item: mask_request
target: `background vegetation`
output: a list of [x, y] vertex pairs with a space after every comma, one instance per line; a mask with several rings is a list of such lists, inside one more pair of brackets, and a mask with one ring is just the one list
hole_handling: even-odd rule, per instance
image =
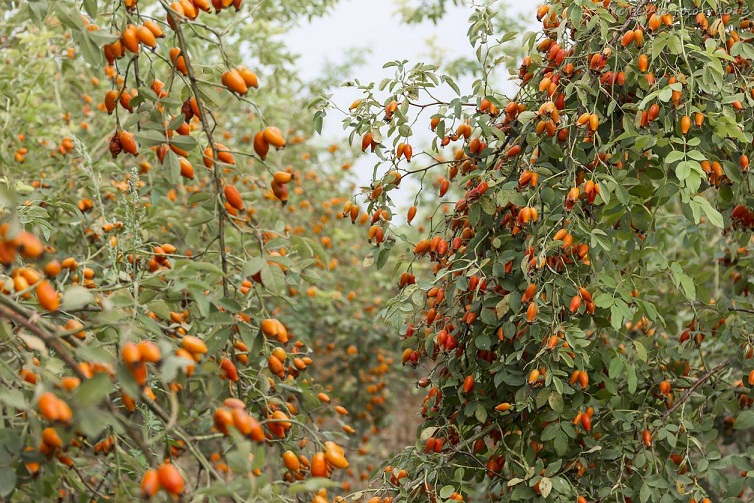
[[[751, 500], [754, 363], [749, 284], [752, 205], [749, 158], [752, 141], [751, 25], [747, 3], [558, 0], [538, 8], [538, 31], [524, 34], [499, 1], [480, 2], [472, 7], [467, 32], [477, 59], [430, 63], [387, 62], [388, 77], [376, 84], [351, 79], [358, 69], [347, 64], [310, 83], [298, 78], [283, 36], [302, 20], [325, 14], [335, 1], [79, 1], [4, 2], [0, 72], [2, 167], [0, 354], [0, 496], [14, 500], [334, 501], [716, 501]], [[420, 1], [400, 5], [406, 23], [440, 18], [451, 1]], [[332, 88], [348, 78], [364, 96], [351, 104], [332, 102]], [[316, 135], [329, 120], [342, 120], [347, 132], [335, 145], [323, 144]], [[351, 168], [360, 152], [375, 164], [371, 181], [358, 180]], [[500, 92], [505, 71], [520, 85], [514, 97]]]

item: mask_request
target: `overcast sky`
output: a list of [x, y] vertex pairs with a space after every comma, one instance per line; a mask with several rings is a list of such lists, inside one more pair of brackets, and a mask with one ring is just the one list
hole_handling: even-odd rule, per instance
[[[303, 77], [315, 77], [327, 60], [339, 61], [343, 49], [349, 46], [366, 46], [372, 49], [372, 60], [359, 74], [364, 76], [364, 80], [371, 78], [377, 79], [383, 77], [385, 71], [381, 69], [384, 62], [399, 59], [419, 61], [427, 54], [426, 40], [435, 36], [452, 56], [474, 56], [466, 35], [469, 15], [473, 12], [473, 1], [469, 1], [463, 7], [451, 6], [443, 19], [436, 25], [430, 22], [410, 26], [400, 25], [395, 0], [342, 0], [327, 16], [316, 19], [289, 34], [287, 42], [294, 51], [302, 55], [299, 64]], [[523, 14], [527, 20], [532, 18], [538, 3], [518, 0], [509, 0], [505, 7], [507, 15], [514, 16]]]
[[[392, 0], [342, 0], [328, 15], [301, 26], [288, 34], [286, 42], [293, 51], [301, 55], [298, 64], [303, 79], [319, 76], [329, 62], [342, 62], [345, 49], [352, 47], [369, 47], [371, 52], [368, 62], [353, 73], [363, 82], [378, 81], [393, 75], [393, 70], [381, 68], [385, 62], [406, 59], [414, 63], [428, 60], [428, 39], [435, 37], [451, 59], [462, 56], [473, 57], [474, 51], [467, 38], [468, 19], [473, 10], [473, 0], [462, 7], [452, 6], [438, 25], [428, 22], [410, 26], [399, 24], [396, 2]], [[506, 10], [508, 16], [524, 15], [526, 19], [534, 21], [533, 16], [538, 3], [509, 0]], [[345, 89], [337, 94], [336, 99], [342, 99], [345, 106], [358, 96], [357, 92]]]
[[429, 22], [411, 26], [399, 25], [395, 2], [391, 0], [342, 0], [330, 14], [292, 32], [288, 42], [291, 48], [302, 55], [300, 66], [304, 77], [317, 75], [323, 64], [328, 60], [338, 60], [345, 46], [370, 47], [373, 56], [362, 74], [366, 78], [379, 78], [383, 62], [398, 59], [417, 60], [426, 53], [425, 39], [442, 33], [443, 45], [458, 53], [471, 53], [466, 34], [467, 20], [471, 9], [464, 7], [451, 7], [449, 12], [437, 27]]
[[[370, 47], [371, 55], [366, 65], [355, 70], [353, 77], [358, 77], [362, 83], [377, 81], [393, 75], [394, 69], [382, 69], [385, 62], [405, 59], [413, 63], [426, 61], [428, 53], [427, 40], [436, 36], [438, 44], [447, 49], [448, 59], [464, 56], [473, 57], [474, 51], [467, 38], [468, 18], [472, 12], [472, 1], [461, 7], [450, 7], [443, 19], [436, 26], [430, 22], [409, 26], [399, 24], [395, 2], [391, 0], [342, 0], [327, 16], [319, 18], [292, 31], [286, 41], [292, 50], [301, 55], [298, 65], [303, 78], [313, 78], [320, 74], [329, 62], [339, 62], [343, 60], [344, 50], [349, 47]], [[533, 21], [537, 3], [518, 0], [509, 0], [510, 5], [506, 8], [506, 13], [512, 16], [523, 14], [527, 20]], [[344, 133], [341, 124], [342, 116], [331, 113], [325, 123], [323, 134], [325, 139], [342, 138]], [[338, 89], [332, 99], [344, 108], [361, 95], [352, 89]], [[375, 159], [363, 155], [355, 165], [365, 184], [369, 178]], [[507, 92], [515, 91], [515, 87], [511, 85]], [[462, 92], [466, 91], [461, 84]]]

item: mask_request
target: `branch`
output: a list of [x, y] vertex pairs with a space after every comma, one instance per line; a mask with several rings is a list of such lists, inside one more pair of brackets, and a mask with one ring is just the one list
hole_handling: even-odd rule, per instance
[[[414, 103], [409, 100], [409, 105], [412, 106], [423, 109], [432, 106], [444, 105], [448, 105], [448, 103], [438, 100], [434, 102], [423, 104]], [[462, 103], [461, 106], [468, 107], [476, 106], [476, 103]]]
[[481, 429], [479, 432], [465, 440], [462, 444], [450, 451], [450, 455], [449, 459], [451, 459], [455, 456], [456, 452], [472, 444], [477, 440], [486, 436], [495, 429], [499, 427], [494, 421], [492, 423]]
[[696, 389], [713, 376], [729, 366], [731, 360], [726, 360], [710, 370], [700, 378], [682, 395], [680, 399], [661, 416], [661, 421], [664, 423], [667, 418], [681, 405], [687, 401]]
[[734, 307], [730, 307], [729, 306], [728, 311], [735, 312], [741, 312], [743, 313], [754, 314], [754, 309], [738, 308]]
[[[89, 379], [81, 370], [68, 349], [61, 339], [40, 327], [23, 309], [6, 296], [0, 294], [0, 318], [4, 317], [25, 328], [41, 339], [49, 348], [53, 349], [77, 376], [83, 381]], [[174, 427], [177, 436], [183, 440], [192, 454], [208, 473], [218, 480], [224, 480], [220, 474], [214, 469], [206, 458], [191, 442], [191, 437], [182, 427], [175, 425], [176, 418], [163, 409], [160, 405], [153, 401], [142, 392], [141, 397], [146, 406], [162, 419], [168, 427]], [[129, 436], [144, 454], [150, 465], [154, 465], [154, 457], [138, 431], [126, 419], [122, 417], [116, 406], [110, 401], [106, 399], [105, 404], [108, 409], [125, 428]]]
[[[46, 331], [31, 319], [27, 319], [28, 314], [18, 312], [23, 310], [12, 301], [4, 295], [0, 295], [0, 317], [4, 317], [25, 328], [41, 339], [46, 345], [54, 350], [82, 382], [88, 379], [72, 356], [67, 346], [57, 336]], [[129, 436], [144, 454], [148, 462], [152, 465], [154, 458], [151, 451], [144, 442], [138, 430], [122, 417], [117, 408], [113, 403], [107, 400], [106, 405], [108, 409], [124, 427]]]
[[609, 45], [615, 45], [622, 36], [632, 21], [635, 21], [640, 12], [649, 2], [649, 0], [643, 0], [637, 5], [633, 11], [627, 16], [626, 20], [623, 25], [616, 33], [611, 41]]
[[[86, 487], [91, 493], [96, 495], [100, 498], [104, 500], [110, 499], [108, 497], [99, 492], [97, 488], [92, 487], [88, 482], [86, 477], [80, 472], [78, 468], [75, 465], [71, 467], [77, 475], [80, 480]], [[103, 477], [103, 481], [105, 480]]]
[[175, 13], [164, 0], [160, 1], [172, 23], [178, 39], [181, 55], [184, 59], [192, 93], [196, 100], [202, 126], [212, 152], [214, 169], [213, 170], [217, 201], [218, 217], [218, 236], [223, 276], [222, 280], [224, 297], [228, 295], [228, 266], [225, 243], [225, 209], [222, 203], [222, 181], [219, 167], [218, 150], [207, 117], [208, 112], [200, 96], [196, 75], [190, 58], [188, 54], [186, 42], [182, 28], [182, 18]]

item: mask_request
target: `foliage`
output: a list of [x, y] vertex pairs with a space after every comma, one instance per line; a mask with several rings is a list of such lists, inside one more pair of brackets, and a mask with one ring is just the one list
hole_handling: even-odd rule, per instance
[[[395, 218], [382, 219], [369, 231], [375, 254], [414, 251], [401, 282], [402, 291], [381, 313], [403, 334], [404, 364], [426, 363], [430, 371], [418, 384], [428, 390], [415, 446], [392, 460], [378, 489], [400, 501], [488, 500], [493, 501], [734, 501], [751, 497], [753, 468], [750, 442], [754, 373], [750, 285], [752, 203], [749, 157], [752, 143], [751, 26], [749, 4], [711, 0], [673, 2], [552, 0], [537, 11], [542, 30], [525, 35], [518, 94], [510, 99], [497, 92], [485, 71], [468, 93], [433, 66], [392, 62], [397, 75], [361, 87], [365, 97], [353, 104], [345, 120], [352, 139], [377, 157], [374, 180], [366, 192], [370, 212], [391, 213], [403, 180], [415, 180], [445, 200], [418, 209], [434, 218], [419, 240], [410, 239]], [[502, 37], [474, 23], [469, 35], [481, 63]], [[433, 131], [430, 147], [418, 149], [418, 127]], [[501, 2], [487, 2], [474, 13], [476, 19], [500, 8]], [[457, 97], [440, 101], [436, 88], [442, 86]], [[318, 121], [328, 107], [318, 102]]]
[[[312, 143], [307, 97], [341, 80], [344, 68], [308, 86], [290, 69], [293, 56], [278, 38], [303, 18], [323, 14], [334, 1], [220, 2], [217, 14], [190, 10], [203, 2], [85, 2], [12, 2], [2, 18], [0, 89], [3, 98], [2, 177], [0, 334], [1, 496], [15, 501], [88, 498], [133, 501], [159, 491], [158, 499], [180, 494], [187, 500], [284, 501], [311, 500], [314, 492], [347, 482], [366, 465], [350, 456], [384, 422], [392, 400], [385, 373], [392, 370], [386, 327], [373, 324], [373, 313], [384, 306], [388, 277], [364, 272], [365, 250], [352, 244], [369, 217], [339, 218], [340, 208], [353, 189], [349, 150]], [[359, 393], [359, 381], [377, 388], [372, 394]]]
[[398, 12], [406, 23], [417, 23], [425, 20], [429, 20], [433, 22], [438, 22], [444, 15], [449, 6], [459, 6], [463, 4], [463, 0], [399, 0], [398, 5], [399, 5]]

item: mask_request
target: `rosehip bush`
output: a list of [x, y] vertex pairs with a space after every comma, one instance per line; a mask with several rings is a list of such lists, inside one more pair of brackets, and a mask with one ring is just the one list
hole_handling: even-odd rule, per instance
[[[321, 15], [332, 2], [299, 1], [253, 5], [239, 1], [99, 1], [7, 2], [2, 21], [0, 92], [4, 96], [0, 231], [0, 374], [4, 383], [0, 395], [0, 495], [11, 500], [105, 500], [302, 501], [327, 501], [327, 490], [349, 479], [351, 457], [363, 434], [384, 421], [390, 396], [385, 383], [392, 351], [379, 346], [388, 330], [372, 324], [374, 313], [383, 307], [388, 277], [363, 273], [365, 250], [353, 244], [370, 219], [363, 212], [352, 219], [337, 218], [352, 189], [348, 150], [311, 143], [306, 96], [314, 92], [290, 70], [291, 54], [272, 38], [303, 16]], [[350, 358], [366, 372], [335, 370]], [[358, 381], [380, 389], [367, 395], [358, 393]], [[324, 355], [326, 339], [337, 346]]]
[[[364, 96], [349, 109], [345, 122], [360, 149], [377, 157], [374, 180], [365, 193], [369, 212], [386, 214], [369, 233], [375, 255], [412, 251], [400, 292], [381, 313], [401, 335], [407, 363], [423, 364], [429, 371], [418, 383], [426, 392], [416, 444], [386, 465], [372, 501], [393, 495], [396, 501], [663, 501], [738, 501], [752, 498], [753, 359], [751, 277], [752, 184], [749, 163], [754, 135], [750, 6], [747, 2], [557, 0], [537, 8], [538, 31], [524, 36], [516, 96], [505, 96], [491, 78], [505, 61], [490, 58], [509, 37], [493, 31], [504, 8], [502, 2], [486, 2], [471, 15], [469, 35], [479, 60], [472, 91], [463, 91], [435, 67], [396, 61], [385, 66], [395, 73], [380, 83], [361, 86]], [[412, 200], [407, 178], [444, 200], [418, 206], [419, 217], [432, 217], [422, 236], [413, 241], [403, 230], [394, 201]], [[432, 143], [423, 148], [419, 128], [430, 131]], [[324, 99], [315, 103], [319, 121], [328, 108]]]

